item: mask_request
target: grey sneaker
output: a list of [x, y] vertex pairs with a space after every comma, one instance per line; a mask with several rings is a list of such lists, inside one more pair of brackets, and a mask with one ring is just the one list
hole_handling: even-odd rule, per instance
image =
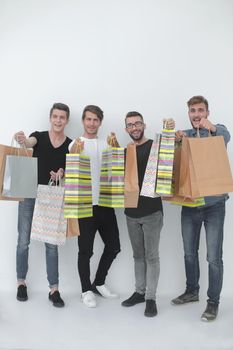
[[186, 292], [182, 294], [176, 298], [172, 300], [171, 299], [171, 304], [174, 305], [182, 305], [188, 303], [195, 302], [199, 301], [199, 297], [197, 293], [195, 293], [184, 291]]
[[141, 294], [137, 292], [135, 292], [130, 296], [132, 297], [130, 297], [121, 303], [122, 306], [129, 307], [133, 306], [140, 303], [145, 302], [145, 294]]
[[207, 306], [204, 312], [201, 317], [201, 320], [207, 322], [215, 320], [217, 316], [218, 312], [218, 304], [214, 303], [215, 302], [208, 301], [207, 304]]

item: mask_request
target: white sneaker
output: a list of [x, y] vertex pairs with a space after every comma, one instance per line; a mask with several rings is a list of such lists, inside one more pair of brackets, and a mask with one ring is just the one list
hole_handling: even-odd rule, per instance
[[82, 293], [82, 296], [81, 297], [83, 302], [87, 307], [92, 308], [96, 307], [96, 301], [95, 296], [93, 292], [89, 290], [89, 291]]
[[104, 297], [107, 298], [112, 298], [110, 299], [117, 298], [118, 298], [118, 295], [116, 293], [112, 293], [105, 284], [104, 285], [98, 286], [96, 286], [97, 291]]

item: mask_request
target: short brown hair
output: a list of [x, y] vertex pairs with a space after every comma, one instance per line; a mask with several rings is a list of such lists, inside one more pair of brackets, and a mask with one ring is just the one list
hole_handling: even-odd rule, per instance
[[208, 111], [209, 106], [208, 102], [206, 98], [200, 95], [196, 95], [198, 96], [194, 96], [187, 101], [187, 103], [188, 107], [192, 106], [192, 105], [200, 103], [204, 103], [206, 107], [207, 111]]
[[127, 113], [125, 119], [125, 123], [127, 119], [127, 118], [132, 117], [134, 117], [139, 116], [142, 120], [142, 122], [144, 122], [143, 117], [139, 112], [133, 111], [131, 111]]
[[70, 111], [68, 105], [61, 103], [54, 103], [51, 109], [50, 110], [50, 118], [52, 114], [54, 109], [56, 109], [61, 110], [66, 112], [67, 119], [69, 119], [70, 113]]
[[85, 113], [88, 111], [94, 114], [98, 117], [100, 121], [102, 121], [104, 116], [103, 113], [104, 112], [100, 109], [101, 108], [95, 105], [87, 105], [84, 109], [82, 115], [82, 120], [86, 119], [85, 118]]

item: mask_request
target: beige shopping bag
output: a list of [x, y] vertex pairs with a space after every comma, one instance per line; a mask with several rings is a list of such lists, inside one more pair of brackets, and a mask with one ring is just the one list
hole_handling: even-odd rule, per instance
[[228, 157], [224, 141], [223, 136], [213, 136], [215, 137], [191, 138], [184, 137], [182, 141], [180, 174], [179, 185], [179, 195], [186, 197], [195, 198], [199, 197], [219, 195], [225, 193], [233, 191], [233, 180]]

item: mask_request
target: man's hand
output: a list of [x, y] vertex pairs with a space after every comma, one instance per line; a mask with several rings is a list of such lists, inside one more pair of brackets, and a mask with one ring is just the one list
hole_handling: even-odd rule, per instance
[[31, 137], [27, 138], [24, 133], [23, 131], [20, 131], [18, 132], [14, 135], [14, 139], [21, 145], [25, 145], [25, 147], [30, 148], [35, 147], [33, 146], [37, 143], [37, 139], [35, 137]]
[[115, 133], [111, 132], [111, 134], [107, 137], [107, 141], [108, 145], [110, 145], [112, 147], [120, 147], [120, 146], [117, 140]]
[[175, 134], [175, 138], [177, 142], [179, 142], [183, 139], [182, 138], [186, 136], [185, 132], [181, 130], [178, 130]]
[[84, 141], [80, 141], [82, 140], [79, 138], [77, 138], [71, 148], [70, 153], [81, 153], [81, 152], [84, 148]]
[[14, 136], [14, 139], [20, 144], [24, 144], [26, 140], [26, 137], [23, 131], [21, 131], [17, 132]]
[[59, 181], [59, 179], [62, 179], [64, 175], [64, 169], [60, 168], [57, 172], [51, 171], [50, 172], [51, 179], [54, 181]]
[[170, 118], [168, 119], [163, 119], [164, 126], [165, 128], [170, 130], [175, 129], [175, 123], [174, 119]]
[[215, 125], [213, 125], [207, 118], [203, 118], [200, 120], [199, 127], [199, 128], [203, 128], [207, 129], [212, 132], [216, 132], [216, 128]]

